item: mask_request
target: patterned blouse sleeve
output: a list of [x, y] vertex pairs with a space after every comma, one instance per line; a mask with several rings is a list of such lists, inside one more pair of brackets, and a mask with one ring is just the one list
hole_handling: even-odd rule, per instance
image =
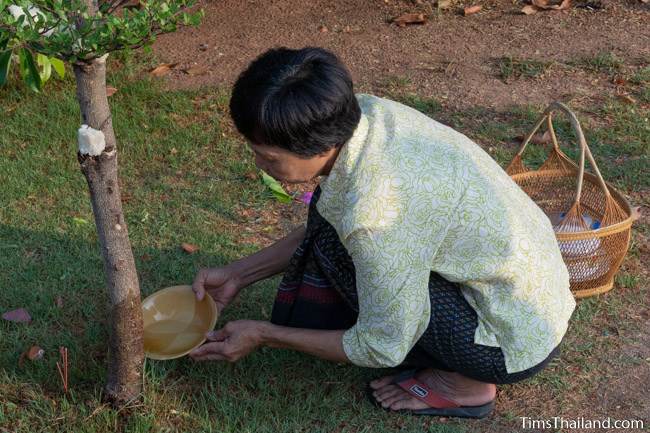
[[403, 234], [392, 231], [364, 229], [356, 230], [348, 236], [345, 243], [355, 265], [357, 290], [359, 302], [359, 312], [357, 323], [343, 334], [343, 348], [350, 361], [355, 365], [378, 368], [395, 366], [401, 364], [407, 354], [421, 336], [428, 325], [430, 314], [430, 304], [428, 290], [430, 267], [433, 251], [425, 245], [418, 245], [418, 241], [413, 239], [405, 239]]

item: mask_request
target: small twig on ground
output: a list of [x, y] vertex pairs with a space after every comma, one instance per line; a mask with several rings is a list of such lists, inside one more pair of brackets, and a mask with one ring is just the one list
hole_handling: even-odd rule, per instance
[[56, 365], [63, 385], [64, 393], [68, 394], [68, 349], [62, 345], [59, 349], [61, 360], [61, 364], [57, 361]]
[[102, 410], [107, 407], [108, 407], [108, 403], [105, 403], [95, 408], [91, 414], [86, 417], [83, 421], [84, 422], [88, 421], [90, 419], [100, 412]]

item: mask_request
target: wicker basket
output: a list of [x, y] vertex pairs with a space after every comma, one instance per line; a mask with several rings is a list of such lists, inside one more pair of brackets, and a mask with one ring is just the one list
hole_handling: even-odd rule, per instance
[[[563, 258], [570, 275], [571, 289], [577, 299], [606, 292], [613, 288], [614, 278], [628, 249], [632, 223], [638, 216], [621, 194], [603, 180], [586, 141], [579, 122], [573, 112], [564, 104], [555, 102], [548, 107], [524, 140], [519, 150], [506, 170], [517, 184], [539, 205], [552, 221]], [[539, 170], [530, 170], [524, 164], [521, 157], [529, 141], [545, 121], [554, 147]], [[575, 132], [580, 149], [578, 166], [561, 151], [553, 128], [552, 115], [554, 111], [564, 112], [568, 117]], [[595, 175], [585, 172], [585, 156], [589, 161]]]

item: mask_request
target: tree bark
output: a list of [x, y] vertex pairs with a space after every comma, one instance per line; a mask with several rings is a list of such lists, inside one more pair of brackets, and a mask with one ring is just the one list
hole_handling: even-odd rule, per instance
[[102, 154], [98, 156], [78, 155], [81, 168], [89, 187], [95, 221], [103, 258], [106, 283], [110, 298], [110, 327], [108, 375], [105, 389], [106, 399], [116, 405], [121, 405], [139, 398], [142, 384], [143, 346], [143, 327], [138, 278], [121, 202], [118, 176], [117, 149], [106, 92], [106, 66], [105, 57], [73, 65], [77, 86], [77, 95], [83, 123], [104, 133], [106, 146]]

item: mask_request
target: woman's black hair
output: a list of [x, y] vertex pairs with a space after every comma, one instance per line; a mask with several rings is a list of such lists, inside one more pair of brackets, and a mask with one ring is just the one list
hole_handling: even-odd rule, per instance
[[258, 57], [240, 74], [234, 86], [230, 103], [231, 115], [238, 130], [253, 143], [280, 147], [304, 157], [310, 157], [321, 154], [334, 147], [340, 146], [350, 139], [360, 119], [361, 111], [354, 94], [352, 78], [343, 63], [332, 53], [321, 48], [311, 47], [296, 50], [283, 47], [269, 50]]

